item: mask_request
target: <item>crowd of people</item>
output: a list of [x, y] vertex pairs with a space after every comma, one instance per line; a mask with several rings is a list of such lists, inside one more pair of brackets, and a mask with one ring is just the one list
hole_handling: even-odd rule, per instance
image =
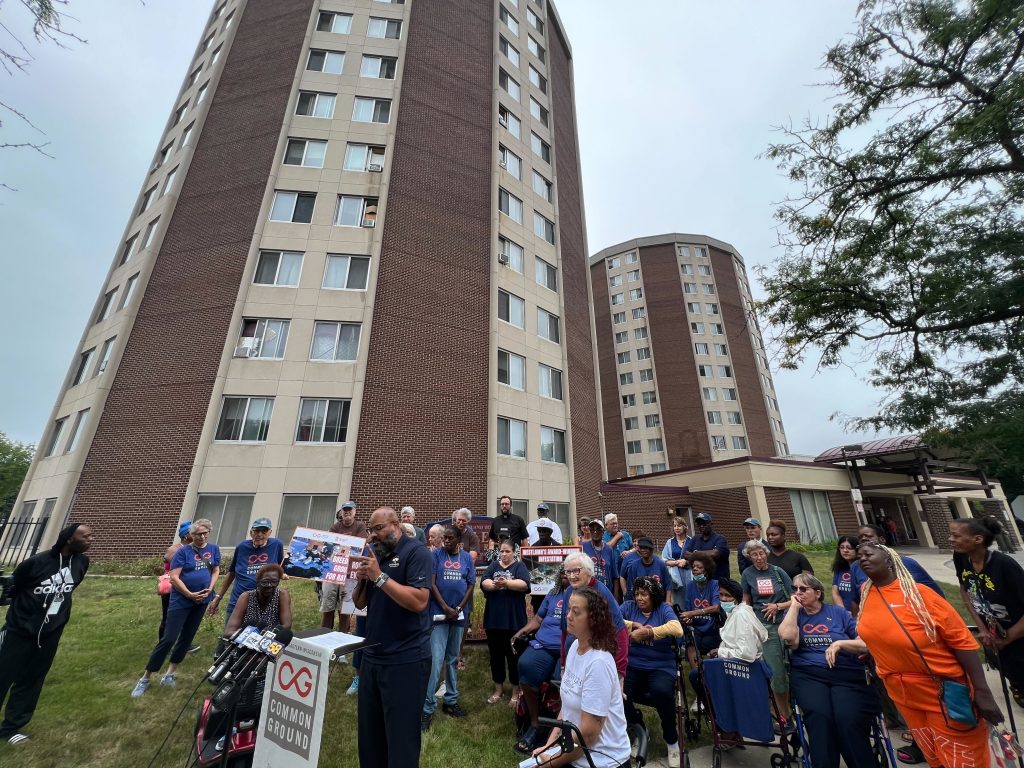
[[[805, 555], [788, 547], [785, 523], [744, 519], [745, 540], [732, 549], [707, 512], [696, 514], [693, 536], [684, 518], [675, 517], [660, 550], [651, 535], [623, 530], [616, 515], [582, 522], [575, 539], [565, 538], [542, 504], [530, 525], [512, 511], [512, 499], [504, 496], [483, 543], [472, 527], [468, 508], [426, 529], [416, 528], [413, 508], [374, 510], [366, 524], [357, 520], [355, 502], [342, 504], [332, 531], [367, 538], [368, 550], [356, 558], [356, 588], [350, 598], [360, 618], [341, 613], [345, 586], [324, 584], [319, 592], [322, 627], [340, 626], [373, 642], [360, 655], [349, 694], [357, 695], [361, 766], [416, 766], [422, 734], [431, 728], [441, 698], [441, 713], [458, 719], [468, 716], [459, 675], [477, 585], [484, 599], [482, 617], [493, 688], [480, 702], [495, 708], [508, 698], [527, 726], [512, 748], [551, 766], [586, 764], [579, 750], [556, 754], [561, 735], [540, 725], [547, 688], [558, 681], [560, 718], [578, 727], [599, 768], [618, 768], [630, 763], [629, 727], [645, 725], [642, 707], [654, 708], [672, 767], [682, 764], [676, 713], [681, 651], [694, 669], [702, 657], [745, 658], [727, 639], [732, 621], [769, 667], [779, 734], [791, 732], [799, 705], [815, 768], [872, 765], [871, 733], [879, 714], [914, 737], [900, 752], [901, 761], [952, 766], [962, 752], [985, 756], [990, 725], [1003, 720], [967, 625], [919, 563], [892, 550], [881, 526], [867, 525], [837, 541], [830, 586], [819, 580]], [[158, 640], [131, 695], [141, 698], [166, 662], [159, 684], [172, 687], [204, 616], [217, 614], [226, 595], [224, 638], [244, 625], [292, 627], [291, 594], [282, 588], [286, 550], [266, 518], [256, 518], [228, 562], [211, 540], [212, 522], [203, 518], [182, 525], [165, 559]], [[20, 731], [31, 715], [70, 610], [71, 592], [84, 578], [91, 530], [71, 525], [51, 551], [28, 560], [14, 572], [14, 602], [0, 639], [0, 699], [11, 691], [0, 735], [15, 744], [27, 738]], [[1024, 570], [1016, 560], [990, 548], [1001, 527], [995, 518], [965, 518], [950, 523], [956, 578], [987, 658], [1017, 691], [1024, 690]], [[549, 593], [529, 599], [531, 575], [519, 554], [522, 546], [564, 544], [580, 545], [564, 559]], [[63, 588], [51, 592], [27, 589], [44, 577]], [[697, 696], [710, 701], [700, 679], [689, 674]]]

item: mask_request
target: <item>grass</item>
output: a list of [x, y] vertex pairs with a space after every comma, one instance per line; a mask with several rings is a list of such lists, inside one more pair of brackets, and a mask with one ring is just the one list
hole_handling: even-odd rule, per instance
[[[196, 640], [204, 647], [181, 665], [178, 686], [171, 690], [155, 684], [143, 698], [135, 701], [128, 696], [156, 640], [160, 606], [154, 579], [91, 578], [76, 591], [73, 615], [44, 688], [36, 715], [26, 730], [33, 740], [19, 749], [0, 743], [0, 765], [17, 763], [20, 768], [51, 768], [55, 765], [88, 768], [131, 768], [148, 765], [175, 717], [209, 666], [210, 656], [222, 626], [223, 615], [204, 621]], [[424, 740], [421, 764], [425, 768], [448, 768], [453, 765], [505, 768], [516, 763], [513, 716], [507, 704], [490, 706], [484, 702], [491, 689], [485, 646], [471, 645], [466, 647], [468, 667], [460, 676], [461, 703], [471, 715], [465, 720], [454, 720], [439, 713]], [[355, 700], [344, 695], [353, 674], [350, 665], [332, 665], [320, 764], [325, 768], [357, 768]], [[190, 745], [196, 702], [191, 701], [155, 766], [183, 765]], [[288, 583], [295, 608], [294, 626], [301, 629], [319, 624], [319, 615], [311, 586], [302, 582]], [[651, 757], [663, 756], [665, 751], [655, 713], [646, 713], [652, 740]], [[814, 552], [807, 555], [818, 575], [830, 581], [830, 554]], [[963, 615], [964, 610], [956, 587], [943, 584], [947, 596]], [[202, 686], [196, 698], [211, 692], [210, 686]]]

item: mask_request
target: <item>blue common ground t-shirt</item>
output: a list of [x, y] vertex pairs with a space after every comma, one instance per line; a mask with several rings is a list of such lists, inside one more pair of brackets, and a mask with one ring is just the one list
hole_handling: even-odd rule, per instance
[[[692, 581], [688, 584], [682, 604], [684, 611], [699, 610], [721, 605], [719, 581], [712, 579], [700, 586], [696, 581]], [[714, 615], [695, 616], [692, 620], [692, 625], [697, 632], [704, 633], [714, 628], [718, 617]]]
[[235, 575], [227, 613], [229, 617], [234, 606], [241, 594], [256, 588], [256, 575], [263, 566], [270, 564], [280, 564], [284, 558], [284, 547], [283, 542], [271, 536], [262, 548], [256, 548], [250, 539], [246, 539], [235, 548], [230, 569]]
[[[665, 671], [674, 677], [677, 673], [675, 650], [676, 638], [667, 637], [648, 641], [630, 642], [628, 666], [641, 670]], [[622, 604], [622, 615], [625, 620], [652, 627], [657, 627], [678, 619], [668, 603], [662, 603], [649, 617], [645, 617], [635, 602], [630, 600]]]
[[[190, 545], [183, 546], [175, 553], [170, 563], [170, 570], [181, 569], [179, 578], [190, 592], [197, 592], [210, 587], [213, 568], [218, 567], [221, 561], [220, 548], [214, 544], [209, 544], [197, 551]], [[198, 604], [175, 589], [171, 589], [169, 606], [171, 610], [191, 608]], [[213, 599], [212, 592], [207, 595], [205, 603]]]
[[650, 565], [644, 564], [641, 558], [637, 556], [628, 560], [624, 567], [622, 576], [625, 578], [627, 590], [630, 594], [625, 597], [631, 596], [632, 589], [634, 580], [641, 577], [650, 577], [659, 583], [666, 592], [671, 591], [674, 587], [668, 568], [660, 557], [654, 556]]
[[583, 542], [581, 550], [595, 562], [595, 577], [611, 590], [619, 575], [619, 563], [620, 557], [617, 551], [606, 543], [598, 552], [592, 540]]
[[541, 625], [530, 645], [556, 652], [560, 651], [561, 643], [561, 625], [565, 604], [565, 591], [554, 594], [550, 594], [545, 597], [536, 615], [542, 620]]
[[[428, 604], [421, 612], [412, 612], [402, 607], [371, 582], [366, 582], [367, 596], [366, 641], [377, 644], [363, 650], [364, 657], [376, 663], [386, 665], [404, 664], [430, 659], [430, 639], [431, 621]], [[400, 584], [429, 590], [433, 563], [429, 549], [413, 538], [402, 536], [393, 552], [379, 561], [381, 571]]]
[[[829, 604], [822, 604], [821, 611], [809, 616], [802, 608], [798, 614], [798, 625], [800, 632], [800, 645], [792, 654], [792, 667], [816, 667], [828, 669], [825, 653], [829, 646], [836, 641], [857, 638], [855, 621], [850, 612], [840, 606]], [[836, 655], [836, 668], [863, 669], [863, 665], [855, 656], [844, 652]]]
[[[486, 599], [484, 618], [484, 629], [501, 629], [517, 631], [527, 623], [524, 592], [507, 590], [484, 591]], [[529, 573], [523, 562], [515, 561], [507, 568], [503, 567], [497, 559], [489, 565], [483, 579], [493, 579], [501, 575], [508, 579], [521, 579], [529, 584], [530, 578]]]
[[844, 606], [846, 610], [851, 611], [854, 601], [854, 581], [853, 574], [851, 570], [837, 572], [833, 576], [832, 584], [837, 588]]
[[[433, 574], [436, 586], [446, 604], [455, 609], [461, 602], [466, 593], [473, 588], [475, 581], [475, 570], [472, 557], [465, 551], [461, 549], [453, 556], [442, 547], [433, 551]], [[431, 617], [443, 613], [441, 607], [435, 600], [432, 591], [429, 608]], [[465, 627], [465, 617], [461, 620], [450, 622]]]

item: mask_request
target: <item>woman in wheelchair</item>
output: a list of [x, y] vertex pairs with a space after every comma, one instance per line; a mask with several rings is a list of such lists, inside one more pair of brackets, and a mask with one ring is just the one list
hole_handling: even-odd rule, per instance
[[675, 684], [677, 675], [676, 644], [682, 633], [682, 627], [671, 606], [665, 603], [665, 590], [659, 582], [649, 577], [640, 577], [633, 582], [633, 598], [622, 605], [623, 618], [630, 633], [630, 652], [624, 686], [626, 719], [628, 723], [643, 723], [643, 716], [636, 708], [635, 703], [653, 705], [659, 714], [664, 739], [668, 748], [668, 766], [678, 768], [680, 761], [675, 704]]
[[718, 647], [721, 641], [719, 631], [721, 611], [721, 602], [719, 581], [710, 577], [714, 570], [712, 561], [705, 554], [693, 553], [690, 558], [691, 580], [687, 587], [682, 604], [683, 609], [679, 615], [680, 620], [692, 628], [695, 645], [688, 645], [688, 659], [691, 666], [696, 664], [698, 654], [707, 655], [714, 649]]
[[877, 765], [871, 741], [871, 728], [881, 710], [877, 694], [867, 680], [865, 666], [854, 654], [864, 651], [863, 643], [859, 641], [853, 616], [841, 605], [823, 604], [824, 587], [816, 577], [803, 572], [794, 578], [794, 598], [779, 629], [779, 638], [792, 649], [790, 679], [792, 692], [801, 711], [807, 730], [811, 763], [815, 768], [838, 768], [841, 756], [849, 768], [866, 768]]

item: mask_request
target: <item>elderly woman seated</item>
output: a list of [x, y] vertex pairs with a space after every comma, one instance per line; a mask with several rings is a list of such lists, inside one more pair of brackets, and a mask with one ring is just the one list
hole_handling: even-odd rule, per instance
[[652, 577], [640, 577], [633, 582], [633, 599], [625, 602], [622, 607], [623, 618], [630, 633], [630, 650], [624, 686], [626, 721], [631, 724], [643, 724], [643, 716], [636, 708], [635, 703], [654, 705], [661, 720], [662, 732], [668, 751], [668, 765], [672, 768], [680, 767], [680, 752], [676, 723], [675, 700], [675, 684], [678, 673], [676, 651], [676, 642], [682, 635], [682, 627], [671, 606], [665, 602], [666, 594], [662, 585]]

